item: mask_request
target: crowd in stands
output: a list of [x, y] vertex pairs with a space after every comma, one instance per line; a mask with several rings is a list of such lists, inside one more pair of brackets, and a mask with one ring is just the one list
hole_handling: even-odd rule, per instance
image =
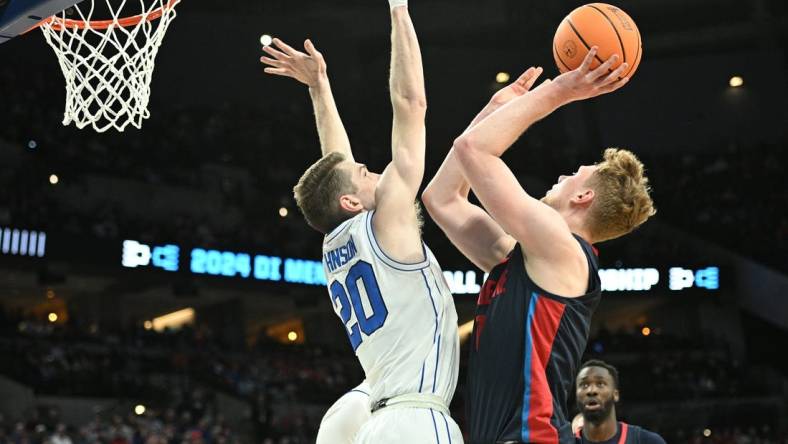
[[[134, 433], [143, 437], [149, 435], [149, 428], [157, 433], [194, 435], [198, 427], [202, 441], [189, 438], [188, 442], [229, 442], [238, 434], [229, 432], [218, 408], [217, 394], [222, 393], [232, 397], [244, 406], [242, 414], [249, 435], [278, 444], [310, 443], [326, 407], [363, 378], [353, 356], [315, 347], [287, 345], [265, 342], [244, 350], [233, 350], [214, 338], [207, 328], [186, 328], [158, 333], [144, 328], [106, 329], [94, 326], [58, 325], [16, 316], [5, 316], [0, 324], [0, 359], [3, 363], [2, 374], [35, 389], [35, 394], [72, 397], [96, 397], [127, 400], [155, 406], [143, 416], [121, 416]], [[78, 434], [113, 434], [103, 417], [87, 429], [79, 427]], [[128, 443], [160, 441], [133, 441], [129, 435]], [[217, 441], [223, 435], [227, 440]]]
[[[622, 388], [630, 399], [648, 399], [656, 401], [737, 396], [742, 393], [754, 395], [770, 394], [774, 388], [768, 384], [769, 380], [758, 373], [761, 369], [749, 366], [732, 356], [724, 342], [704, 337], [689, 338], [663, 334], [658, 330], [646, 336], [639, 332], [618, 332], [613, 334], [603, 329], [590, 339], [586, 357], [612, 360], [622, 372]], [[631, 350], [642, 350], [640, 354], [632, 354]]]
[[243, 442], [224, 423], [221, 417], [215, 418], [209, 415], [202, 416], [195, 420], [187, 410], [178, 415], [177, 409], [167, 409], [164, 413], [148, 412], [142, 415], [130, 414], [125, 417], [119, 414], [109, 415], [98, 414], [94, 419], [82, 425], [67, 425], [60, 422], [49, 425], [44, 421], [36, 421], [35, 416], [7, 425], [0, 415], [0, 442], [18, 444], [97, 444], [101, 443], [122, 444], [227, 444]]
[[[161, 443], [235, 443], [253, 439], [264, 444], [311, 443], [326, 407], [364, 377], [349, 350], [330, 350], [323, 347], [281, 344], [263, 341], [243, 350], [234, 350], [218, 341], [205, 326], [161, 332], [140, 328], [106, 329], [95, 326], [56, 325], [26, 317], [4, 314], [0, 323], [0, 357], [3, 375], [33, 388], [37, 395], [117, 399], [129, 404], [146, 404], [147, 412], [139, 415], [113, 408], [97, 413], [95, 419], [86, 424], [70, 424], [64, 430], [57, 413], [46, 417], [35, 414], [15, 422], [0, 421], [0, 442], [69, 444], [56, 436], [64, 432], [76, 443], [111, 442], [115, 444]], [[602, 331], [590, 338], [587, 358], [602, 357], [617, 366], [621, 373], [621, 388], [625, 405], [662, 404], [713, 401], [757, 400], [781, 393], [775, 378], [734, 359], [723, 348], [711, 346], [708, 341], [655, 334], [648, 338], [636, 334]], [[737, 444], [784, 443], [786, 429], [773, 421], [774, 415], [756, 416], [734, 410], [735, 417], [715, 418], [716, 423], [697, 425], [698, 430], [679, 427], [658, 430], [673, 437], [668, 442]], [[242, 421], [227, 422], [227, 413], [220, 410], [218, 396], [230, 396], [243, 406]], [[459, 383], [452, 407], [453, 415], [463, 424], [464, 358]], [[650, 416], [627, 419], [648, 427]], [[702, 436], [705, 427], [713, 429], [710, 437]], [[657, 421], [656, 427], [666, 427], [666, 423]]]
[[783, 272], [788, 271], [788, 214], [780, 209], [788, 199], [788, 189], [784, 185], [781, 172], [788, 159], [788, 134], [784, 134], [782, 140], [776, 143], [756, 143], [734, 140], [726, 147], [711, 146], [704, 150], [684, 152], [676, 157], [647, 156], [645, 160], [650, 165], [649, 174], [654, 186], [654, 197], [666, 221], [704, 239], [720, 244], [736, 253], [751, 257]]

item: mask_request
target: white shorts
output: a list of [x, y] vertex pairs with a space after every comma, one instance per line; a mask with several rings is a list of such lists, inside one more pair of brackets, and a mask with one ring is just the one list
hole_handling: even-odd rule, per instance
[[355, 444], [463, 444], [463, 436], [456, 422], [448, 415], [438, 410], [427, 408], [396, 408], [386, 407], [375, 412], [369, 420], [362, 425]]
[[321, 421], [316, 440], [316, 444], [352, 444], [360, 428], [370, 417], [370, 408], [369, 387], [364, 383], [339, 398], [326, 412]]

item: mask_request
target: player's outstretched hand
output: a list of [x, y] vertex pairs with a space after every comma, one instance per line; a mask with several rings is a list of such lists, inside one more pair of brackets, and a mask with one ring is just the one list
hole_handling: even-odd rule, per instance
[[553, 80], [554, 86], [560, 88], [562, 98], [567, 102], [587, 99], [612, 92], [622, 87], [628, 82], [628, 78], [618, 79], [630, 65], [623, 63], [614, 70], [610, 70], [611, 66], [617, 62], [619, 57], [616, 53], [595, 69], [589, 68], [597, 54], [598, 47], [594, 46], [588, 53], [581, 65], [576, 69], [560, 75]]
[[264, 69], [265, 73], [276, 75], [291, 77], [310, 87], [316, 87], [320, 81], [327, 79], [327, 66], [322, 55], [314, 46], [311, 41], [307, 39], [304, 44], [306, 53], [296, 50], [279, 39], [274, 37], [273, 44], [276, 48], [269, 46], [263, 46], [263, 51], [272, 57], [261, 56], [260, 61], [269, 66]]
[[491, 103], [501, 106], [515, 98], [523, 95], [528, 92], [543, 71], [542, 67], [529, 67], [524, 73], [519, 76], [517, 80], [496, 92], [491, 99]]

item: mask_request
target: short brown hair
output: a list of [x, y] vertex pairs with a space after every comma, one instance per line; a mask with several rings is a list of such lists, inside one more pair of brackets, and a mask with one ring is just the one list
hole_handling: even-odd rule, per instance
[[590, 208], [589, 221], [589, 228], [595, 242], [617, 238], [630, 232], [643, 223], [656, 212], [650, 193], [649, 179], [644, 175], [644, 164], [631, 152], [625, 149], [609, 148], [604, 151], [603, 161], [597, 164], [597, 168], [587, 183], [595, 192], [595, 198]]
[[346, 160], [346, 156], [338, 152], [330, 152], [309, 167], [299, 180], [293, 190], [297, 204], [309, 225], [324, 234], [329, 232], [345, 220], [355, 215], [341, 208], [338, 198], [343, 194], [352, 193], [356, 191], [348, 172], [338, 167], [338, 164]]

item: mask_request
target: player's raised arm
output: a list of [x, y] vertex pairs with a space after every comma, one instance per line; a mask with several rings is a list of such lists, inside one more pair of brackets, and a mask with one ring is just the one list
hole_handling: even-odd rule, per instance
[[392, 161], [385, 169], [376, 188], [375, 196], [377, 203], [373, 224], [382, 248], [400, 260], [406, 261], [423, 259], [416, 211], [414, 204], [423, 176], [426, 138], [425, 132], [426, 98], [421, 54], [418, 39], [405, 2], [401, 0], [390, 0], [392, 29], [391, 38], [392, 49], [391, 56], [390, 91], [393, 113], [392, 142]]
[[[488, 272], [506, 256], [516, 241], [502, 229], [498, 223], [480, 207], [469, 202], [468, 195], [471, 187], [463, 175], [455, 151], [451, 149], [440, 168], [423, 193], [422, 200], [430, 215], [456, 247], [470, 260], [481, 269]], [[473, 120], [464, 133], [469, 131], [490, 114], [513, 99], [527, 93], [541, 73], [541, 68], [531, 67], [514, 82], [496, 93], [482, 110]]]
[[306, 53], [296, 50], [277, 38], [272, 41], [276, 48], [267, 45], [263, 49], [270, 57], [262, 56], [260, 61], [270, 66], [265, 68], [265, 72], [270, 74], [291, 77], [308, 86], [314, 109], [316, 123], [320, 141], [322, 155], [332, 152], [339, 152], [345, 155], [346, 159], [354, 161], [349, 139], [339, 114], [332, 92], [327, 72], [327, 66], [323, 56], [308, 39], [303, 43]]
[[[512, 172], [500, 157], [529, 126], [565, 104], [616, 90], [625, 84], [626, 80], [616, 80], [627, 67], [625, 63], [611, 73], [608, 69], [618, 58], [612, 57], [595, 70], [590, 70], [590, 65], [596, 54], [596, 50], [592, 49], [581, 66], [577, 69], [561, 75], [551, 82], [546, 82], [530, 92], [513, 100], [493, 113], [455, 141], [454, 149], [457, 154], [463, 172], [483, 206], [501, 226], [509, 234], [522, 244], [527, 260], [543, 259], [555, 266], [569, 262], [572, 266], [585, 267], [585, 259], [564, 218], [553, 208], [528, 195], [520, 185]], [[589, 204], [593, 199], [593, 195], [576, 196], [578, 205]]]

